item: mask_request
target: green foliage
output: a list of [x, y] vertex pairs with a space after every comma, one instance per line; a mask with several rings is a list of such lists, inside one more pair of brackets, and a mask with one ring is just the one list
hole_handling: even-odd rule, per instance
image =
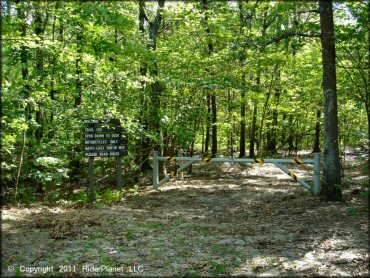
[[109, 204], [113, 202], [117, 202], [122, 200], [126, 193], [126, 191], [122, 190], [123, 191], [119, 191], [108, 189], [101, 195], [101, 197], [97, 199], [98, 201], [100, 200], [105, 203]]
[[[287, 140], [290, 135], [293, 139], [293, 149], [311, 149], [313, 144], [317, 108], [323, 109], [321, 53], [319, 37], [299, 36], [292, 33], [308, 35], [318, 34], [320, 30], [319, 14], [312, 12], [303, 12], [317, 9], [317, 3], [309, 2], [243, 2], [240, 7], [237, 2], [211, 2], [206, 23], [204, 7], [198, 2], [167, 2], [162, 13], [164, 19], [159, 27], [155, 50], [151, 48], [150, 24], [146, 22], [141, 31], [138, 23], [139, 9], [136, 1], [90, 2], [50, 2], [24, 1], [17, 4], [11, 1], [3, 4], [10, 9], [3, 9], [3, 61], [2, 100], [5, 108], [2, 119], [2, 179], [12, 194], [17, 178], [24, 198], [31, 202], [35, 191], [45, 191], [47, 200], [54, 201], [62, 200], [67, 189], [69, 197], [84, 190], [88, 180], [87, 161], [83, 156], [83, 137], [82, 118], [111, 118], [128, 119], [124, 124], [129, 136], [129, 156], [123, 159], [127, 187], [134, 187], [147, 157], [156, 144], [161, 145], [167, 155], [181, 148], [188, 154], [204, 150], [206, 129], [212, 113], [208, 112], [207, 95], [212, 92], [217, 98], [218, 153], [229, 157], [232, 148], [237, 153], [240, 140], [241, 104], [246, 103], [247, 149], [250, 143], [254, 109], [256, 109], [256, 139], [261, 152], [267, 151], [269, 138], [276, 137], [278, 152], [289, 149]], [[335, 3], [334, 15], [337, 49], [337, 68], [340, 138], [341, 149], [359, 146], [366, 150], [366, 115], [368, 87], [367, 62], [367, 16], [366, 2]], [[96, 179], [102, 192], [97, 192], [98, 203], [109, 203], [120, 201], [126, 193], [107, 189], [114, 187], [115, 162], [113, 158], [96, 159]], [[156, 3], [146, 2], [146, 15], [153, 24], [157, 11]], [[90, 201], [86, 192], [70, 199], [82, 205]], [[40, 12], [43, 29], [37, 37], [36, 12]], [[76, 101], [80, 94], [82, 102], [79, 106]], [[213, 44], [213, 52], [209, 53], [209, 43]]]
[[227, 264], [223, 263], [213, 262], [212, 261], [210, 269], [208, 270], [209, 274], [214, 275], [212, 276], [218, 275], [227, 274], [228, 272]]
[[356, 207], [352, 206], [348, 208], [347, 209], [347, 213], [350, 215], [354, 215], [358, 213], [358, 209]]
[[368, 200], [369, 198], [369, 191], [362, 191], [364, 192], [360, 192], [360, 197], [365, 200]]

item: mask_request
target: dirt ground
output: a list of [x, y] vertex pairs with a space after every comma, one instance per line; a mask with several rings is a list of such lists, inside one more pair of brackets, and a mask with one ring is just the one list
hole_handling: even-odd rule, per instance
[[[24, 275], [31, 276], [99, 276], [106, 275], [151, 277], [182, 276], [302, 276], [368, 276], [369, 249], [367, 201], [354, 194], [357, 185], [366, 184], [366, 177], [358, 173], [355, 160], [347, 162], [355, 165], [345, 170], [354, 185], [345, 190], [346, 201], [340, 203], [324, 202], [310, 194], [285, 174], [271, 164], [258, 165], [206, 164], [195, 165], [192, 175], [185, 175], [185, 181], [173, 180], [154, 191], [151, 186], [143, 186], [139, 193], [131, 195], [122, 202], [98, 208], [33, 207], [20, 209], [10, 208], [2, 210], [2, 276]], [[289, 166], [299, 176], [312, 183], [313, 171], [311, 165]]]

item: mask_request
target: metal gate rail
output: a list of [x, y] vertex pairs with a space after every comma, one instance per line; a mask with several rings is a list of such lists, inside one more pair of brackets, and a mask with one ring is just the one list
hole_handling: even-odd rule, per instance
[[[153, 158], [154, 162], [153, 169], [153, 186], [156, 191], [159, 186], [170, 180], [170, 178], [174, 176], [178, 176], [179, 180], [182, 180], [182, 172], [191, 165], [196, 162], [202, 161], [208, 163], [214, 162], [221, 163], [229, 162], [227, 163], [257, 163], [261, 164], [266, 163], [272, 163], [299, 183], [307, 190], [311, 190], [311, 186], [305, 181], [301, 178], [297, 177], [294, 172], [290, 170], [282, 164], [314, 164], [314, 176], [313, 193], [317, 195], [320, 193], [320, 153], [314, 153], [314, 159], [306, 159], [304, 160], [299, 158], [289, 159], [273, 159], [269, 158], [265, 159], [259, 158], [228, 158], [194, 157], [182, 157], [182, 150], [179, 150], [179, 155], [176, 157], [160, 157], [156, 151], [153, 152]], [[159, 181], [158, 168], [158, 161], [177, 161], [181, 164], [179, 169], [177, 169], [176, 174], [172, 173], [172, 174]], [[184, 165], [183, 162], [188, 162]]]

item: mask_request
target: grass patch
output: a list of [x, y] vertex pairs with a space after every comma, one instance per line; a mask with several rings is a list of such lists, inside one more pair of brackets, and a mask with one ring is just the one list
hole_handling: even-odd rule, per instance
[[126, 239], [129, 241], [134, 240], [136, 237], [134, 230], [130, 229], [128, 229], [126, 233]]
[[229, 273], [228, 268], [226, 263], [221, 263], [213, 262], [212, 261], [211, 266], [207, 272], [213, 276], [222, 275]]
[[213, 252], [219, 255], [230, 255], [238, 257], [244, 257], [242, 251], [237, 249], [234, 247], [233, 247], [230, 246], [217, 244], [213, 246]]
[[142, 228], [143, 227], [150, 230], [154, 231], [158, 231], [163, 230], [166, 226], [166, 225], [162, 223], [158, 223], [152, 222], [150, 223], [148, 223], [142, 224]]
[[195, 265], [194, 267], [193, 265], [185, 275], [185, 277], [201, 277], [201, 268], [199, 266]]
[[88, 249], [92, 248], [96, 248], [97, 244], [95, 243], [97, 242], [91, 241], [84, 243], [84, 248]]

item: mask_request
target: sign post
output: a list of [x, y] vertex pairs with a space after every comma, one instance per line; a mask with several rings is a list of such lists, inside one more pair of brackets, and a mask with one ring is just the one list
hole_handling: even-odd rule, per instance
[[91, 195], [93, 199], [95, 199], [94, 184], [94, 157], [89, 157], [89, 190]]
[[122, 156], [128, 156], [128, 144], [127, 133], [120, 123], [119, 119], [102, 120], [94, 119], [84, 119], [85, 126], [84, 131], [84, 146], [85, 156], [89, 158], [89, 189], [92, 196], [94, 197], [94, 157], [117, 157], [117, 186], [119, 190], [122, 190]]
[[122, 157], [120, 156], [118, 157], [117, 158], [117, 182], [118, 190], [122, 190]]

